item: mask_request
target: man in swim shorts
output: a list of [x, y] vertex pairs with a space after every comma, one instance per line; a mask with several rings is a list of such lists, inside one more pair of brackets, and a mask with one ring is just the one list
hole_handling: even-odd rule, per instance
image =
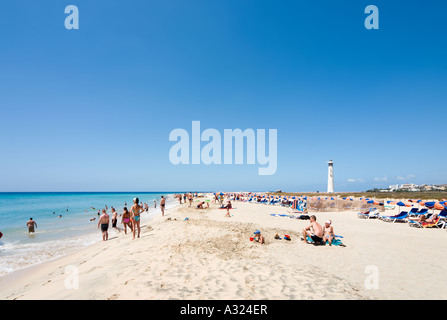
[[303, 236], [302, 241], [306, 241], [307, 236], [308, 236], [313, 240], [315, 244], [321, 244], [323, 240], [323, 230], [320, 224], [316, 222], [316, 218], [315, 215], [310, 215], [310, 220], [311, 224], [307, 227], [302, 230], [302, 234]]
[[37, 229], [37, 224], [31, 217], [30, 219], [27, 223], [26, 225], [27, 225], [29, 233], [33, 233], [35, 232], [34, 228], [36, 227]]
[[108, 239], [108, 235], [109, 219], [109, 215], [107, 214], [105, 209], [103, 209], [102, 212], [102, 214], [99, 219], [98, 224], [98, 230], [101, 225], [101, 229], [103, 236], [103, 241], [109, 240]]

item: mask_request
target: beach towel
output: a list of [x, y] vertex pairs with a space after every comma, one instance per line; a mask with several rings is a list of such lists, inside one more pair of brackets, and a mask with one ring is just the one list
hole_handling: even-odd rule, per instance
[[[336, 246], [340, 246], [345, 247], [345, 246], [340, 239], [336, 239], [336, 238], [332, 240], [332, 245]], [[313, 245], [314, 241], [308, 236], [307, 237], [307, 241], [308, 243], [312, 243]], [[329, 243], [327, 240], [325, 244], [328, 245]], [[340, 236], [334, 236], [337, 237], [342, 237]]]

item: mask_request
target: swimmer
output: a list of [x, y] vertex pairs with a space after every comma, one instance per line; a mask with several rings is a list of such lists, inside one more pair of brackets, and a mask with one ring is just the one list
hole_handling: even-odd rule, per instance
[[26, 224], [28, 228], [28, 232], [30, 233], [34, 233], [35, 231], [34, 227], [35, 228], [37, 228], [37, 224], [31, 217], [30, 219]]

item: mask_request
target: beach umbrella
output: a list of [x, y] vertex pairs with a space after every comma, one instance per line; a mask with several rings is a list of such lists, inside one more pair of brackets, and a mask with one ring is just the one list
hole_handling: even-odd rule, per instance
[[408, 205], [404, 203], [401, 201], [400, 201], [395, 204], [399, 206], [399, 212], [400, 214], [401, 207], [406, 206], [404, 207], [409, 207], [413, 205]]
[[441, 211], [443, 210], [447, 210], [447, 206], [444, 205], [439, 202], [438, 202], [434, 204], [434, 209], [441, 210]]
[[425, 202], [424, 204], [426, 207], [431, 209], [434, 208], [436, 202]]

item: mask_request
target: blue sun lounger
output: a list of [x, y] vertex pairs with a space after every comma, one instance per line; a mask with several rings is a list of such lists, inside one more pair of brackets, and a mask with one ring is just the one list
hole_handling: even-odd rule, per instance
[[407, 217], [408, 217], [408, 212], [404, 211], [402, 211], [402, 212], [395, 216], [389, 216], [384, 218], [383, 221], [388, 222], [393, 222], [393, 223], [397, 221], [401, 222], [405, 222]]

